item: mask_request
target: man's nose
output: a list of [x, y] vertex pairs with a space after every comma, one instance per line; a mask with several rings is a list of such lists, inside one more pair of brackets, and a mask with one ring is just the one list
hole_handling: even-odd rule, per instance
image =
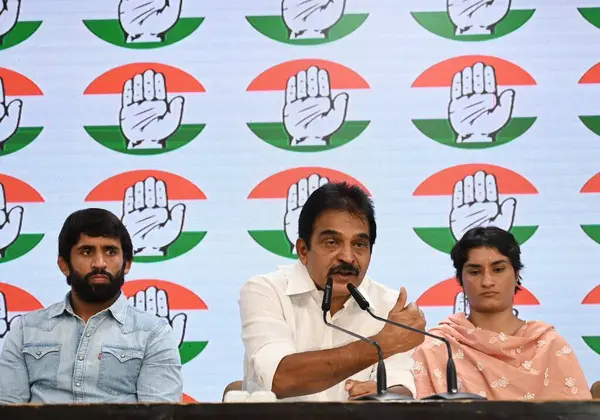
[[95, 268], [106, 268], [107, 264], [103, 254], [101, 253], [96, 253], [92, 261], [92, 266]]
[[345, 245], [341, 246], [337, 257], [341, 261], [349, 264], [353, 264], [355, 260], [355, 258], [351, 244], [343, 244]]

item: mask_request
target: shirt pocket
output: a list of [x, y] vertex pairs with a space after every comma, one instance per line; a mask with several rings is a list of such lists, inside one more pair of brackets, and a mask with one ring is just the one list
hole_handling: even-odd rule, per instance
[[131, 348], [115, 346], [102, 346], [97, 388], [111, 395], [122, 395], [135, 394], [137, 390], [137, 381], [140, 371], [144, 353], [142, 349]]
[[58, 371], [60, 362], [60, 344], [43, 343], [45, 344], [25, 344], [22, 350], [27, 368], [29, 377], [30, 385], [35, 383], [52, 388], [57, 388]]

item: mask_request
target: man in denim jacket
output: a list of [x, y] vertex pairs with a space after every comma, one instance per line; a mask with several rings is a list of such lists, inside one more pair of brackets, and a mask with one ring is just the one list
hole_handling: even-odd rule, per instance
[[6, 336], [0, 358], [0, 403], [68, 403], [179, 402], [182, 398], [181, 364], [176, 337], [167, 322], [156, 316], [140, 310], [129, 304], [121, 289], [133, 259], [133, 245], [126, 228], [114, 214], [102, 209], [86, 209], [74, 212], [66, 220], [60, 233], [58, 265], [72, 289], [63, 301], [37, 311], [30, 312], [13, 320]]

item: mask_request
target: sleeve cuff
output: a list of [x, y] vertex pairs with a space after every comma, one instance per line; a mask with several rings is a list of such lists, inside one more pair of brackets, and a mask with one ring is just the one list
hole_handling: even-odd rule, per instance
[[263, 390], [272, 391], [273, 378], [282, 359], [287, 356], [296, 352], [295, 348], [287, 342], [271, 342], [258, 350], [252, 359], [253, 366]]

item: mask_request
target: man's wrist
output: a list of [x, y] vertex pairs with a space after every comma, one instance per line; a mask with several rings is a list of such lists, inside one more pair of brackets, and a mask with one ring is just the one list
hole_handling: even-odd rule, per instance
[[380, 346], [383, 354], [384, 359], [389, 357], [394, 354], [395, 354], [390, 348], [388, 341], [382, 333], [381, 332], [369, 338], [379, 343]]

